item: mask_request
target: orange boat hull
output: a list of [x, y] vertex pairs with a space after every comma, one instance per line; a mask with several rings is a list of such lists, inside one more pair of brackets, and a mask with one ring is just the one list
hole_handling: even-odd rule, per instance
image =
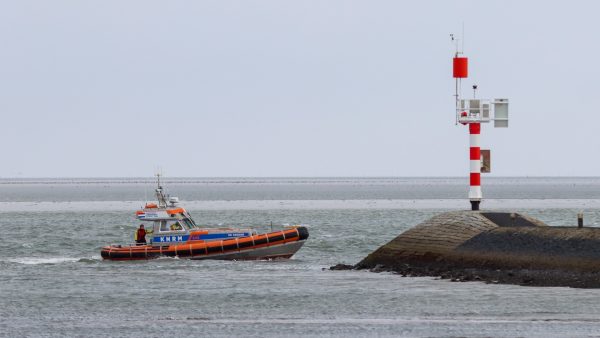
[[170, 245], [108, 246], [101, 248], [101, 255], [104, 259], [113, 260], [142, 260], [163, 257], [174, 257], [194, 259], [252, 260], [261, 259], [289, 258], [298, 251], [308, 237], [308, 230], [304, 227], [296, 227], [287, 230], [246, 237], [212, 241], [191, 241]]

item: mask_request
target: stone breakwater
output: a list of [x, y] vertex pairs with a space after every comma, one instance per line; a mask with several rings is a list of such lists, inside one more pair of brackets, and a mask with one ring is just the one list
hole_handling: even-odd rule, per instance
[[455, 281], [482, 281], [490, 283], [501, 283], [542, 286], [565, 286], [585, 288], [600, 288], [600, 228], [552, 227], [536, 219], [515, 213], [459, 211], [440, 214], [401, 234], [369, 255], [354, 266], [337, 265], [331, 269], [368, 269], [375, 272], [392, 271], [405, 276], [434, 276]]

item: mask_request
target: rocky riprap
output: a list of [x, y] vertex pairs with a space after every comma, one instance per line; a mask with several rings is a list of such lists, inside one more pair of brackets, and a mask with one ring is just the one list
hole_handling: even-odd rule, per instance
[[433, 276], [454, 281], [481, 281], [491, 283], [502, 283], [537, 286], [565, 286], [587, 288], [600, 288], [600, 228], [554, 227], [524, 215], [514, 213], [473, 211], [459, 211], [440, 214], [416, 226], [401, 234], [369, 255], [354, 266], [340, 265], [330, 268], [334, 270], [351, 269], [368, 269], [375, 272], [392, 271], [405, 276]]

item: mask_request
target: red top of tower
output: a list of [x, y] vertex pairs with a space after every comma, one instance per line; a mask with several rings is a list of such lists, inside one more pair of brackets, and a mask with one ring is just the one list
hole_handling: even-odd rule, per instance
[[457, 56], [453, 58], [453, 77], [456, 78], [467, 78], [468, 76], [468, 58], [466, 57], [459, 57]]

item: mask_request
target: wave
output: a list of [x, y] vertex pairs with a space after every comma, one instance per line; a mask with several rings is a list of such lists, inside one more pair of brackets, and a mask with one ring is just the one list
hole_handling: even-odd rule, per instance
[[352, 325], [391, 325], [417, 323], [428, 324], [529, 324], [537, 322], [541, 322], [545, 324], [554, 323], [596, 323], [600, 321], [596, 318], [591, 317], [574, 319], [568, 318], [539, 318], [535, 317], [513, 318], [492, 318], [450, 317], [428, 318], [416, 317], [394, 318], [267, 318], [248, 319], [240, 318], [231, 319], [227, 318], [191, 317], [181, 318], [166, 317], [157, 320], [168, 321], [198, 321], [210, 323], [227, 324], [316, 324], [337, 325], [341, 324]]
[[7, 259], [5, 261], [7, 262], [28, 265], [53, 264], [57, 264], [69, 262], [77, 262], [80, 258], [60, 257], [50, 257], [46, 258], [34, 257], [23, 257], [19, 258]]
[[50, 264], [48, 265], [57, 264], [67, 263], [82, 262], [96, 262], [102, 259], [99, 255], [97, 256], [87, 257], [83, 258], [65, 257], [24, 257], [5, 259], [3, 261], [11, 263], [21, 264], [26, 265], [33, 265]]

